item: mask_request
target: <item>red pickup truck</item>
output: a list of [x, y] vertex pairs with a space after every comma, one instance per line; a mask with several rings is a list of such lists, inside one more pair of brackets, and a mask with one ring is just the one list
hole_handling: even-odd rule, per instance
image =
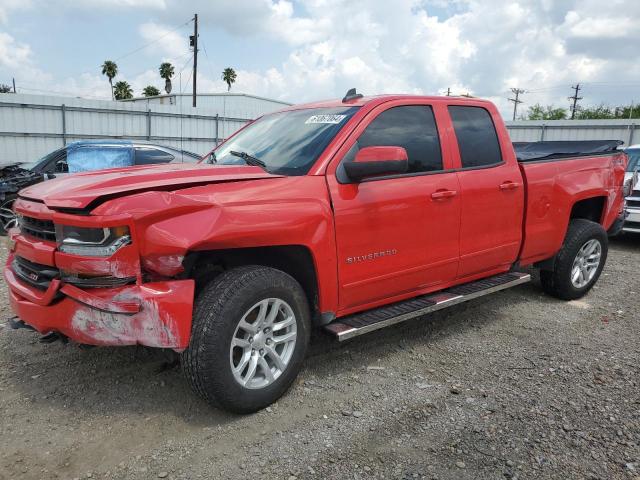
[[598, 279], [607, 257], [607, 231], [622, 226], [626, 155], [606, 147], [582, 154], [549, 153], [518, 162], [504, 124], [494, 105], [479, 99], [390, 95], [365, 98], [352, 91], [344, 99], [296, 106], [257, 119], [212, 151], [201, 165], [169, 164], [81, 174], [36, 185], [21, 191], [15, 206], [20, 225], [9, 233], [13, 244], [4, 270], [12, 307], [18, 318], [13, 326], [30, 326], [50, 339], [60, 338], [93, 345], [143, 345], [180, 351], [184, 372], [196, 391], [208, 401], [236, 412], [252, 412], [268, 405], [284, 393], [299, 372], [312, 328], [322, 328], [342, 340], [530, 280], [523, 267], [539, 268], [543, 290], [562, 299], [575, 299], [587, 293]]

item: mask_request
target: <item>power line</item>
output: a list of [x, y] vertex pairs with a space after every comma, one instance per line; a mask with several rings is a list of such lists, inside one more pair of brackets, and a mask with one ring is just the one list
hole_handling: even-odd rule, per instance
[[204, 52], [206, 61], [211, 73], [212, 80], [215, 79], [215, 76], [213, 68], [213, 64], [209, 59], [206, 47], [204, 40], [201, 40], [203, 52]]
[[514, 122], [516, 119], [517, 110], [518, 104], [523, 103], [523, 101], [519, 99], [520, 94], [526, 93], [524, 89], [516, 88], [511, 88], [511, 92], [515, 95], [515, 98], [509, 98], [508, 101], [514, 102], [513, 117]]
[[575, 92], [573, 96], [568, 97], [569, 100], [573, 100], [573, 102], [571, 108], [570, 107], [571, 113], [571, 119], [572, 121], [575, 117], [576, 112], [578, 107], [577, 106], [577, 101], [583, 99], [583, 97], [579, 97], [578, 94], [581, 89], [580, 85], [579, 83], [574, 86], [571, 87]]
[[166, 32], [162, 35], [151, 41], [113, 60], [114, 61], [118, 61], [128, 57], [142, 50], [164, 38], [170, 34], [176, 31], [186, 25], [192, 21], [190, 18], [189, 20], [181, 24]]

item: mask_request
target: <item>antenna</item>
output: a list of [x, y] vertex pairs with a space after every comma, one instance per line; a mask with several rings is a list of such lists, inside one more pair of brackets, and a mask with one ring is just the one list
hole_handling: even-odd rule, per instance
[[514, 102], [513, 117], [514, 122], [516, 119], [517, 110], [518, 104], [523, 103], [523, 101], [519, 99], [519, 95], [525, 93], [525, 89], [515, 88], [511, 88], [511, 92], [515, 95], [515, 98], [509, 98], [508, 101]]
[[359, 99], [363, 97], [363, 95], [356, 92], [356, 88], [352, 88], [348, 90], [346, 94], [342, 100], [343, 103], [346, 103], [350, 101]]

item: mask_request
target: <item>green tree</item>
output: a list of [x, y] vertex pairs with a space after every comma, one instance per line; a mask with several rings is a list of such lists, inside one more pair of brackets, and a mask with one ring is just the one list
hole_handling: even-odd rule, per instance
[[115, 84], [114, 89], [114, 95], [116, 100], [120, 100], [129, 99], [133, 98], [133, 91], [129, 83], [125, 81], [120, 81]]
[[640, 118], [640, 105], [634, 105], [632, 104], [627, 106], [616, 107], [614, 112], [616, 118], [626, 119], [633, 118]]
[[154, 86], [151, 85], [147, 86], [143, 89], [143, 95], [146, 97], [156, 96], [160, 95], [160, 90]]
[[4, 84], [0, 84], [0, 93], [13, 93], [12, 87], [8, 85]]
[[528, 108], [529, 109], [524, 117], [523, 115], [523, 119], [528, 120], [561, 120], [567, 118], [567, 110], [563, 108], [557, 108], [552, 105], [543, 106], [538, 103]]
[[118, 72], [118, 68], [116, 63], [110, 60], [105, 60], [102, 66], [102, 74], [107, 76], [109, 81], [112, 95], [112, 99], [114, 99], [114, 93], [113, 80]]
[[222, 79], [228, 86], [228, 91], [230, 91], [231, 85], [236, 82], [237, 76], [237, 75], [234, 69], [230, 67], [228, 67], [223, 70], [222, 75]]
[[587, 107], [580, 108], [576, 113], [576, 119], [582, 119], [580, 120], [591, 119], [611, 119], [615, 118], [615, 111], [611, 107], [601, 104], [597, 106]]
[[168, 62], [164, 62], [160, 65], [159, 70], [160, 75], [165, 81], [165, 90], [167, 94], [170, 94], [172, 87], [171, 79], [174, 74], [174, 67]]

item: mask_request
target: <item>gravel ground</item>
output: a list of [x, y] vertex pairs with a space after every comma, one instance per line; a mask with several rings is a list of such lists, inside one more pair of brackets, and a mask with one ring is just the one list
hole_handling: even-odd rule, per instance
[[[608, 265], [595, 289], [583, 300], [566, 303], [545, 296], [535, 283], [482, 298], [437, 314], [339, 344], [321, 334], [314, 338], [305, 367], [294, 387], [277, 404], [253, 416], [234, 416], [212, 408], [191, 393], [178, 368], [167, 368], [162, 353], [139, 348], [100, 348], [84, 350], [70, 344], [42, 345], [35, 334], [25, 330], [13, 331], [0, 322], [0, 479], [81, 478], [181, 479], [204, 478], [408, 478], [603, 478], [640, 479], [639, 292], [640, 236], [626, 236], [612, 241]], [[11, 317], [5, 300], [0, 318]]]

